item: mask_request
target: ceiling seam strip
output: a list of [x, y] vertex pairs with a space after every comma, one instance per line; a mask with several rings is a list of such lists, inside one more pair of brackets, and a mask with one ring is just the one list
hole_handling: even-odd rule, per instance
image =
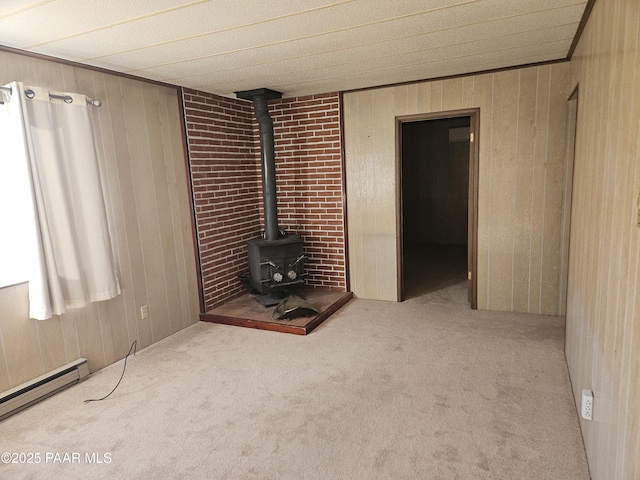
[[[410, 63], [377, 69], [364, 71], [364, 73], [383, 71], [392, 68], [398, 68], [411, 67], [419, 65], [424, 65], [435, 64], [444, 60], [439, 59], [427, 62]], [[321, 67], [310, 68], [287, 72], [284, 75], [299, 73], [311, 72], [315, 70], [322, 70], [339, 66], [349, 65], [349, 62], [342, 62], [342, 63]], [[193, 88], [224, 86], [229, 80], [224, 82], [210, 83], [203, 85], [199, 85]], [[555, 43], [561, 43], [571, 39], [574, 37], [570, 37], [560, 40], [555, 40], [550, 42], [546, 42], [536, 45], [551, 45]], [[466, 55], [461, 55], [457, 57], [450, 57], [454, 60], [478, 56], [477, 52]], [[529, 45], [522, 45], [522, 46], [497, 50], [495, 52], [507, 52], [511, 50], [515, 50], [527, 47]], [[361, 70], [360, 72], [325, 78], [339, 78], [363, 74]], [[278, 74], [261, 76], [262, 79], [282, 77], [284, 74], [280, 73]], [[371, 60], [377, 60], [394, 56], [395, 55], [386, 55], [382, 57], [377, 57]], [[565, 57], [562, 57], [555, 60], [560, 60]], [[420, 50], [413, 52], [408, 53], [416, 53]], [[371, 59], [366, 60], [370, 61]]]
[[[89, 61], [112, 56], [125, 54], [150, 48], [172, 44], [218, 34], [284, 19], [348, 3], [355, 0], [347, 0], [342, 2], [337, 2], [333, 4], [315, 8], [278, 17], [271, 18], [263, 21], [250, 23], [227, 28], [212, 32], [208, 32], [159, 43], [152, 44], [99, 56], [84, 59], [83, 61]], [[375, 25], [389, 21], [397, 20], [432, 12], [458, 7], [478, 2], [479, 0], [465, 0], [454, 5], [445, 6], [413, 13], [362, 24], [352, 27], [347, 27], [329, 32], [328, 33], [335, 33], [365, 26]], [[289, 42], [292, 40], [284, 40], [279, 42], [275, 42], [255, 47], [250, 47], [234, 51], [194, 58], [194, 60], [233, 53], [254, 48], [259, 48]], [[311, 38], [322, 35], [326, 35], [327, 32], [320, 33], [298, 38]], [[183, 61], [166, 63], [162, 65], [168, 65], [176, 63], [183, 63]], [[131, 71], [136, 71], [141, 69], [128, 70]]]
[[236, 29], [245, 28], [288, 18], [312, 12], [318, 11], [353, 2], [354, 0], [342, 0], [331, 4], [318, 7], [275, 17], [265, 20], [248, 23], [231, 27], [224, 28], [216, 31], [203, 33], [172, 40], [148, 45], [99, 56], [86, 58], [81, 61], [89, 61], [132, 52], [146, 49], [199, 38], [211, 35], [228, 32]]
[[73, 34], [25, 47], [27, 49], [31, 49], [57, 42], [62, 41], [96, 32], [117, 26], [124, 25], [140, 20], [175, 11], [177, 11], [208, 2], [211, 0], [196, 0], [189, 3], [148, 14], [142, 15], [136, 17], [102, 26], [93, 28], [85, 31]]
[[[335, 76], [328, 76], [317, 80], [319, 81], [324, 81], [361, 75], [364, 73], [371, 73], [382, 72], [406, 67], [423, 66], [430, 63], [438, 63], [435, 61], [433, 62], [428, 62], [410, 63], [400, 66], [402, 67], [394, 66], [381, 68]], [[282, 88], [295, 85], [303, 85], [308, 83], [307, 81], [295, 82], [276, 85], [277, 87]], [[551, 60], [546, 60], [546, 62], [552, 62], [565, 61], [565, 51], [563, 51], [558, 53], [559, 57]], [[191, 87], [192, 88], [200, 89], [210, 87], [210, 85], [202, 85]], [[519, 63], [523, 59], [531, 58], [531, 55], [526, 57], [520, 57], [515, 61]], [[457, 58], [474, 57], [476, 54], [455, 57]], [[477, 70], [473, 69], [465, 74], [472, 74]], [[513, 48], [504, 50], [502, 51], [514, 50], [517, 48]], [[474, 63], [474, 67], [480, 65]], [[516, 47], [520, 49], [525, 47]], [[221, 84], [212, 84], [215, 85], [223, 85]], [[550, 42], [554, 44], [558, 42]], [[429, 80], [432, 77], [428, 77]], [[265, 77], [260, 77], [261, 79]]]
[[2, 14], [0, 14], [0, 19], [7, 18], [14, 15], [36, 8], [40, 7], [49, 3], [53, 2], [55, 0], [41, 0], [41, 1], [30, 4], [13, 10]]
[[[361, 72], [344, 75], [324, 77], [319, 81], [331, 80], [340, 78], [357, 76], [363, 74]], [[541, 61], [544, 63], [554, 63], [566, 61], [562, 52], [558, 53], [559, 57], [551, 60]], [[384, 72], [390, 70], [396, 69], [399, 67], [386, 67], [367, 71], [366, 73]], [[526, 57], [519, 57], [516, 61], [517, 63], [512, 66], [504, 67], [504, 68], [518, 68], [520, 60], [531, 58], [531, 55]], [[461, 76], [466, 75], [472, 75], [485, 70], [477, 70], [473, 69], [468, 72], [459, 75]], [[282, 84], [283, 86], [298, 85], [303, 85], [309, 82], [291, 82], [293, 83]], [[429, 81], [437, 79], [443, 75], [437, 75], [439, 76], [429, 77], [423, 80]], [[412, 67], [422, 65], [422, 63], [414, 63], [405, 65], [405, 67]], [[528, 63], [524, 63], [521, 65], [525, 65]], [[498, 68], [503, 68], [503, 67], [495, 67]]]
[[[357, 25], [320, 33], [314, 34], [258, 45], [207, 55], [189, 58], [190, 59], [163, 63], [141, 68], [126, 70], [128, 73], [144, 71], [152, 68], [163, 67], [224, 56], [263, 48], [267, 48], [285, 44], [348, 31], [356, 29], [402, 19], [412, 16], [416, 16], [431, 12], [431, 10], [408, 15]], [[557, 7], [550, 9], [495, 18], [489, 20], [462, 25], [452, 28], [463, 28], [469, 26], [475, 26], [498, 20], [507, 20], [546, 12], [554, 10], [560, 10], [576, 6], [574, 4], [569, 6]], [[435, 30], [414, 35], [415, 36], [436, 33], [449, 30], [449, 28], [442, 28], [444, 29]], [[143, 47], [139, 49], [152, 48], [152, 47]], [[464, 4], [458, 4], [454, 6], [460, 6]], [[153, 46], [159, 46], [160, 44]]]
[[[272, 60], [224, 69], [217, 69], [215, 73], [225, 72], [266, 65], [320, 55], [327, 54], [339, 51], [346, 51], [354, 48], [367, 47], [393, 41], [402, 40], [415, 37], [440, 33], [449, 29], [442, 29], [429, 32], [411, 35], [403, 37], [396, 37], [390, 40], [385, 40], [336, 49], [308, 54], [289, 57], [282, 59]], [[476, 40], [457, 43], [450, 43], [446, 45], [427, 48], [403, 53], [414, 53], [451, 47], [506, 37], [545, 30], [564, 28], [576, 25], [576, 23], [569, 23], [538, 29], [526, 30], [497, 36], [487, 37], [480, 40]], [[169, 77], [165, 81], [174, 81], [187, 78], [191, 79], [197, 77], [211, 74], [211, 71], [180, 77]], [[378, 58], [385, 58], [386, 56], [376, 57], [369, 60], [374, 60]], [[454, 27], [454, 29], [465, 28], [467, 25], [459, 27]], [[493, 19], [485, 22], [481, 22], [476, 25], [493, 21]], [[342, 65], [345, 63], [339, 63], [331, 65]], [[156, 67], [149, 67], [143, 70]]]

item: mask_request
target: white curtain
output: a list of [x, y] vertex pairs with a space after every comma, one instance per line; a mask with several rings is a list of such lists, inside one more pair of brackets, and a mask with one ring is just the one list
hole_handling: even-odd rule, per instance
[[[41, 320], [65, 313], [67, 309], [83, 307], [89, 303], [113, 298], [121, 292], [113, 258], [94, 140], [88, 109], [87, 98], [78, 94], [49, 92], [45, 88], [27, 87], [34, 95], [27, 98], [22, 82], [11, 82], [11, 95], [4, 94], [4, 105], [9, 121], [15, 129], [13, 157], [2, 161], [26, 162], [31, 188], [32, 220], [24, 233], [25, 242], [33, 241], [28, 268], [30, 318]], [[50, 94], [68, 96], [73, 100], [69, 103], [61, 99], [50, 98]]]

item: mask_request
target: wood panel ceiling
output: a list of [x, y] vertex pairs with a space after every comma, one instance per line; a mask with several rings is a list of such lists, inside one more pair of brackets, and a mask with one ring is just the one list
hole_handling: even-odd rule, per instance
[[1, 0], [0, 5], [0, 45], [28, 51], [217, 94], [232, 96], [234, 91], [265, 87], [284, 92], [285, 97], [352, 89], [454, 75], [566, 58], [588, 2], [584, 0], [152, 0]]

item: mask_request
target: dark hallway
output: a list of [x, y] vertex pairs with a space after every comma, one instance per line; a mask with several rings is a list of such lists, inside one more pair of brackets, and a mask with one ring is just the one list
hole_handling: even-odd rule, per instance
[[427, 295], [431, 301], [463, 303], [468, 301], [467, 280], [469, 161], [469, 117], [458, 117], [404, 123], [402, 127], [402, 164], [404, 299]]
[[404, 247], [405, 263], [405, 299], [426, 296], [426, 300], [441, 303], [467, 303], [467, 245], [439, 244], [409, 244]]

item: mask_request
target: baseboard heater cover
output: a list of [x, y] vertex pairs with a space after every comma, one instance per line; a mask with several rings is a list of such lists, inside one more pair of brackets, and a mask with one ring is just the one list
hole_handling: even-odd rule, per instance
[[30, 406], [67, 388], [84, 380], [90, 374], [86, 359], [81, 358], [36, 378], [4, 392], [0, 393], [0, 421]]

